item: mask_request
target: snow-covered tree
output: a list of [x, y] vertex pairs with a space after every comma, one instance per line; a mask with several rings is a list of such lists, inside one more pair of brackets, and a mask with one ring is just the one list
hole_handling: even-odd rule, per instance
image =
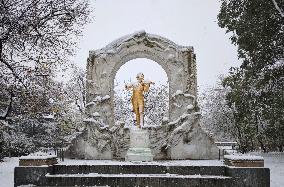
[[279, 61], [271, 66], [265, 66], [262, 70], [255, 74], [250, 74], [249, 71], [242, 69], [237, 69], [224, 79], [224, 85], [230, 90], [227, 95], [228, 104], [234, 111], [234, 116], [238, 129], [239, 139], [243, 142], [241, 143], [243, 151], [246, 151], [254, 149], [260, 146], [264, 151], [275, 150], [283, 151], [284, 141], [283, 130], [284, 115], [283, 111], [284, 107], [284, 78], [284, 65], [283, 61]]
[[238, 53], [243, 62], [239, 68], [231, 68], [229, 76], [224, 79], [223, 84], [229, 91], [226, 97], [229, 106], [233, 111], [240, 148], [244, 152], [261, 147], [264, 151], [275, 150], [283, 151], [284, 143], [283, 138], [283, 125], [284, 91], [283, 81], [284, 73], [283, 63], [284, 55], [284, 39], [283, 14], [284, 0], [269, 1], [261, 0], [252, 0], [248, 1], [242, 0], [222, 0], [221, 8], [218, 17], [219, 26], [231, 33], [231, 39], [232, 43], [238, 46]]
[[81, 113], [84, 113], [86, 102], [86, 72], [79, 68], [75, 66], [74, 66], [70, 69], [72, 70], [72, 74], [71, 78], [67, 83], [65, 86], [65, 93], [68, 98], [73, 101], [77, 108]]
[[74, 47], [83, 25], [84, 25], [89, 21], [88, 16], [90, 11], [88, 1], [86, 0], [67, 0], [63, 1], [58, 0], [48, 1], [33, 0], [35, 1], [21, 0], [2, 0], [0, 3], [0, 59], [1, 64], [7, 69], [7, 73], [11, 74], [15, 78], [23, 84], [25, 83], [25, 77], [27, 73], [37, 71], [38, 66], [42, 65], [51, 66], [68, 62], [68, 56], [73, 53]]
[[202, 123], [203, 127], [207, 129], [214, 136], [216, 141], [231, 141], [235, 140], [235, 123], [233, 114], [233, 110], [227, 105], [226, 96], [228, 92], [221, 84], [219, 81], [215, 86], [207, 88], [200, 93], [199, 98], [199, 104], [201, 109], [202, 115]]
[[[16, 87], [8, 88], [13, 90], [13, 102], [9, 101], [9, 107], [5, 101], [6, 95], [4, 93], [8, 91], [3, 84], [3, 89], [0, 93], [3, 100], [0, 106], [2, 113], [9, 108], [10, 111], [8, 116], [1, 120], [1, 124], [6, 125], [1, 128], [1, 133], [4, 140], [3, 147], [11, 153], [18, 154], [22, 154], [31, 151], [40, 146], [49, 146], [56, 142], [57, 127], [55, 121], [52, 111], [52, 107], [51, 99], [58, 100], [60, 85], [47, 77], [41, 79], [39, 78], [30, 77], [27, 81], [30, 83], [28, 92], [25, 87], [20, 84]], [[34, 144], [28, 148], [24, 145], [29, 145]]]
[[[64, 85], [62, 97], [60, 104], [57, 106], [58, 110], [62, 110], [57, 112], [61, 114], [60, 119], [60, 125], [61, 131], [63, 134], [61, 135], [68, 136], [72, 136], [73, 133], [79, 131], [83, 126], [84, 125], [83, 120], [85, 117], [86, 94], [86, 72], [81, 69], [75, 66], [72, 66], [71, 71], [72, 71], [71, 75], [71, 79]], [[66, 106], [67, 107], [62, 107], [62, 106]]]
[[[88, 16], [90, 11], [88, 1], [86, 0], [78, 0], [80, 1], [68, 0], [63, 2], [59, 0], [51, 1], [43, 1], [37, 0], [33, 1], [21, 0], [4, 0], [0, 2], [0, 57], [1, 83], [8, 85], [2, 89], [9, 89], [6, 93], [7, 98], [12, 98], [17, 94], [13, 93], [15, 88], [23, 86], [27, 92], [34, 88], [37, 82], [33, 81], [33, 84], [28, 83], [30, 79], [41, 79], [48, 76], [52, 76], [52, 74], [58, 65], [68, 65], [68, 57], [73, 54], [74, 48], [83, 26], [89, 21]], [[0, 115], [0, 119], [4, 119], [9, 115], [10, 109], [10, 104], [7, 107]], [[9, 102], [13, 100], [5, 99]]]
[[[73, 54], [79, 37], [83, 27], [90, 19], [88, 18], [90, 11], [88, 0], [67, 0], [63, 2], [59, 0], [51, 1], [43, 1], [37, 0], [33, 1], [21, 0], [3, 0], [0, 3], [0, 84], [1, 88], [0, 93], [0, 118], [1, 124], [8, 124], [11, 128], [4, 125], [0, 129], [1, 146], [11, 146], [9, 137], [16, 136], [28, 137], [28, 132], [23, 132], [22, 129], [39, 129], [44, 126], [46, 128], [40, 132], [46, 132], [45, 136], [37, 139], [39, 140], [52, 142], [48, 140], [48, 136], [52, 137], [50, 132], [54, 130], [52, 123], [47, 121], [43, 116], [49, 116], [54, 114], [55, 121], [58, 121], [59, 112], [56, 112], [56, 107], [61, 109], [65, 107], [59, 105], [60, 101], [64, 100], [63, 85], [53, 80], [57, 67], [65, 68], [70, 65], [68, 57]], [[33, 142], [38, 141], [33, 137]], [[10, 140], [15, 140], [18, 138], [13, 138]], [[44, 125], [47, 123], [51, 125]]]

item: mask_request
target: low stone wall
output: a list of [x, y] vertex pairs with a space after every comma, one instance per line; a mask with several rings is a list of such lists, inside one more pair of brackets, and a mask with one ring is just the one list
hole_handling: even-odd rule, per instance
[[48, 173], [52, 172], [52, 166], [22, 166], [18, 167], [15, 167], [14, 172], [14, 185], [15, 187], [23, 185], [27, 185], [32, 184], [38, 186], [43, 186], [47, 185], [47, 183], [45, 175]]
[[230, 167], [226, 167], [225, 174], [227, 176], [229, 176], [233, 178], [232, 185], [231, 183], [232, 186], [241, 187], [269, 187], [270, 185], [270, 172], [269, 168], [250, 168], [246, 167], [244, 168], [236, 167], [232, 167], [228, 166]]
[[[76, 186], [74, 185], [83, 186], [94, 186], [100, 184], [115, 186], [121, 186], [120, 184], [126, 184], [126, 186], [134, 186], [139, 183], [139, 186], [150, 186], [154, 187], [167, 186], [179, 186], [179, 187], [191, 185], [192, 186], [214, 186], [218, 187], [222, 186], [239, 187], [270, 187], [270, 173], [269, 168], [242, 168], [226, 166], [174, 166], [144, 165], [139, 165], [79, 165], [75, 166], [65, 165], [40, 166], [34, 167], [30, 166], [26, 167], [16, 167], [14, 176], [15, 186], [32, 184], [38, 186], [67, 186]], [[129, 177], [129, 173], [133, 175], [133, 177]]]

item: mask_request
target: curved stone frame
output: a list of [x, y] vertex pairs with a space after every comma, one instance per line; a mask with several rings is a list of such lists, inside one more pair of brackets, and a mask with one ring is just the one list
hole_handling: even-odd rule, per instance
[[72, 144], [66, 152], [71, 158], [100, 159], [124, 159], [129, 148], [130, 144], [129, 139], [130, 133], [124, 122], [118, 122], [114, 125], [113, 113], [114, 111], [113, 102], [114, 90], [113, 86], [116, 73], [120, 67], [128, 61], [137, 58], [147, 58], [159, 63], [167, 74], [169, 82], [169, 121], [163, 120], [161, 125], [150, 127], [145, 127], [149, 133], [150, 148], [155, 160], [166, 159], [214, 159], [218, 158], [218, 148], [215, 144], [213, 138], [203, 130], [200, 124], [200, 114], [196, 99], [197, 92], [195, 55], [192, 47], [179, 46], [165, 38], [142, 31], [134, 34], [123, 37], [113, 42], [102, 49], [95, 51], [90, 51], [87, 67], [87, 100], [86, 111], [89, 116], [85, 119], [86, 127], [77, 137], [72, 140]]
[[[183, 108], [178, 104], [184, 102], [179, 100], [178, 103], [175, 99], [175, 96], [181, 94], [189, 95], [195, 98], [197, 94], [196, 65], [193, 47], [187, 46], [180, 46], [169, 40], [160, 36], [149, 34], [143, 31], [125, 36], [111, 43], [104, 48], [94, 51], [90, 51], [87, 66], [87, 104], [86, 108], [87, 114], [100, 116], [100, 118], [105, 125], [113, 126], [114, 122], [113, 118], [114, 114], [113, 100], [114, 98], [114, 79], [117, 72], [122, 65], [131, 60], [138, 58], [146, 58], [157, 62], [165, 71], [168, 77], [169, 85], [169, 120], [173, 121], [180, 117], [186, 108]], [[183, 99], [187, 99], [187, 97], [183, 97]]]

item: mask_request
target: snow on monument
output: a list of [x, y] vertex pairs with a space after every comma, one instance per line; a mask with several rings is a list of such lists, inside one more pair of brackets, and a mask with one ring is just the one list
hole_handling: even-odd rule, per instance
[[90, 51], [87, 66], [87, 101], [86, 112], [88, 117], [85, 121], [86, 125], [86, 129], [81, 135], [74, 139], [68, 151], [66, 152], [68, 156], [73, 158], [96, 159], [124, 159], [131, 145], [130, 136], [130, 129], [124, 126], [124, 122], [114, 121], [114, 78], [119, 68], [127, 62], [133, 59], [140, 58], [147, 58], [156, 62], [164, 69], [167, 74], [169, 82], [169, 119], [154, 127], [142, 127], [149, 134], [144, 136], [149, 138], [149, 146], [154, 160], [165, 159], [218, 159], [218, 149], [214, 142], [213, 138], [206, 133], [200, 126], [200, 113], [197, 104], [197, 90], [196, 67], [195, 55], [192, 47], [178, 45], [168, 39], [141, 31], [121, 38], [113, 42], [100, 50]]

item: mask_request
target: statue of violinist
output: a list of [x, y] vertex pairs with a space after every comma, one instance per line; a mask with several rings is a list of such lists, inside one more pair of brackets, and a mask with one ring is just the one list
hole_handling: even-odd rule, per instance
[[140, 128], [144, 125], [144, 92], [148, 92], [151, 84], [155, 84], [154, 82], [150, 81], [144, 81], [144, 74], [142, 73], [138, 73], [136, 77], [138, 82], [125, 85], [125, 88], [128, 90], [132, 90], [133, 93], [131, 98], [133, 109], [134, 112], [136, 117], [137, 127]]

